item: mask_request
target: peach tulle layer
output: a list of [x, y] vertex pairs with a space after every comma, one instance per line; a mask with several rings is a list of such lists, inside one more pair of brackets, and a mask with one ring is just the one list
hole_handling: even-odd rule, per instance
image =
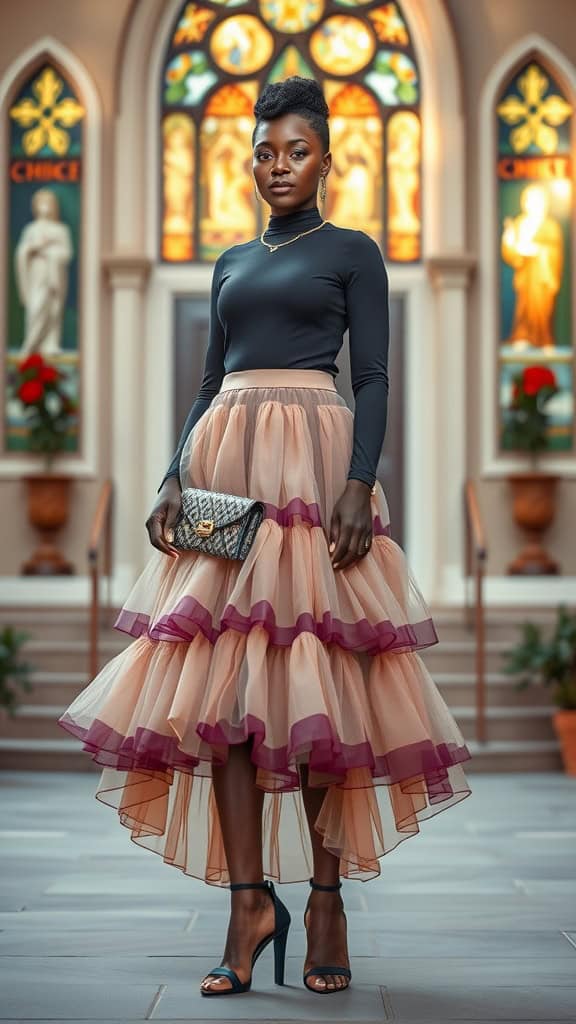
[[226, 762], [231, 745], [249, 741], [258, 784], [264, 791], [264, 867], [266, 876], [281, 882], [308, 879], [313, 869], [300, 787], [299, 766], [307, 764], [309, 785], [327, 787], [316, 826], [326, 848], [340, 858], [341, 875], [365, 880], [379, 874], [379, 858], [419, 830], [419, 822], [467, 797], [471, 791], [460, 764], [471, 757], [460, 731], [417, 651], [439, 641], [431, 617], [400, 547], [391, 539], [388, 506], [380, 484], [372, 498], [373, 541], [366, 555], [345, 570], [333, 570], [328, 549], [331, 510], [345, 486], [352, 445], [353, 416], [327, 376], [327, 387], [242, 387], [221, 391], [190, 433], [181, 460], [181, 484], [253, 496], [265, 502], [267, 514], [243, 563], [185, 551], [176, 562], [155, 549], [120, 611], [115, 625], [135, 637], [128, 647], [108, 662], [59, 719], [61, 725], [78, 738], [103, 770], [96, 797], [115, 808], [134, 840], [189, 874], [215, 884], [228, 884], [229, 877], [212, 785], [212, 766]]

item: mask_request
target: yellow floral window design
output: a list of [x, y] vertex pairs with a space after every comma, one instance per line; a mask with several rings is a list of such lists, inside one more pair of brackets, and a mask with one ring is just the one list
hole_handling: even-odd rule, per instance
[[535, 63], [530, 63], [523, 73], [517, 79], [517, 89], [507, 94], [498, 105], [497, 112], [505, 125], [513, 126], [509, 134], [509, 145], [515, 153], [523, 153], [533, 144], [541, 152], [548, 155], [554, 153], [558, 147], [559, 139], [557, 128], [566, 123], [572, 113], [572, 107], [561, 95], [550, 89], [550, 80], [543, 70]]
[[64, 156], [71, 148], [72, 138], [69, 130], [84, 118], [85, 109], [74, 97], [62, 95], [66, 83], [53, 67], [46, 66], [30, 86], [34, 97], [24, 96], [11, 107], [10, 116], [23, 130], [21, 144], [24, 152], [28, 157], [36, 156], [44, 149], [58, 156]]
[[161, 197], [161, 258], [168, 263], [213, 262], [225, 247], [254, 238], [265, 226], [266, 212], [258, 204], [253, 191], [251, 137], [254, 121], [253, 106], [265, 83], [280, 81], [295, 74], [317, 80], [329, 105], [332, 161], [323, 215], [334, 223], [365, 231], [379, 243], [386, 259], [400, 263], [416, 262], [422, 257], [420, 80], [417, 60], [400, 3], [367, 0], [203, 0], [184, 3], [173, 25], [166, 49], [161, 87], [162, 110]]

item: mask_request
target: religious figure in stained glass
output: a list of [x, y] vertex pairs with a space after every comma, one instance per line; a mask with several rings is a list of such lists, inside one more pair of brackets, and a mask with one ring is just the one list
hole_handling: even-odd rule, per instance
[[220, 221], [234, 224], [236, 230], [252, 230], [254, 226], [254, 217], [252, 207], [247, 201], [245, 178], [246, 172], [245, 162], [246, 158], [245, 147], [233, 124], [227, 128], [221, 124], [211, 147], [206, 150], [204, 165], [206, 179], [210, 181], [210, 188], [208, 192], [207, 215], [210, 221], [216, 224]]
[[253, 237], [257, 229], [256, 214], [251, 174], [251, 158], [250, 135], [252, 128], [251, 111], [257, 95], [257, 82], [244, 80], [241, 84], [234, 82], [223, 86], [211, 95], [200, 128], [200, 157], [199, 254], [205, 258], [214, 258], [221, 249]]
[[193, 174], [194, 170], [193, 124], [189, 118], [184, 115], [173, 114], [167, 117], [163, 127], [164, 139], [163, 162], [164, 186], [164, 207], [163, 230], [165, 241], [165, 253], [168, 258], [177, 259], [187, 251], [190, 256], [188, 241], [192, 235], [194, 212]]
[[563, 264], [563, 239], [560, 225], [549, 213], [549, 203], [546, 191], [539, 184], [530, 184], [521, 193], [521, 213], [514, 217], [505, 216], [501, 242], [502, 258], [514, 268], [513, 285], [516, 300], [512, 327], [507, 343], [519, 348], [531, 345], [541, 348], [555, 349], [553, 321], [554, 309], [562, 278]]
[[418, 249], [418, 244], [421, 227], [421, 219], [419, 213], [420, 185], [420, 121], [416, 115], [409, 111], [396, 113], [390, 120], [388, 127], [388, 220], [390, 251], [398, 253], [404, 248], [404, 258], [413, 258]]
[[369, 225], [374, 219], [374, 195], [373, 182], [378, 176], [378, 162], [380, 153], [371, 146], [369, 135], [360, 126], [355, 131], [353, 126], [343, 133], [339, 146], [334, 151], [331, 171], [334, 175], [332, 192], [331, 219], [338, 224], [351, 226], [358, 224]]
[[15, 267], [18, 292], [25, 313], [23, 337], [19, 353], [20, 358], [36, 351], [47, 357], [60, 352], [64, 309], [68, 286], [68, 267], [73, 255], [71, 232], [67, 225], [61, 221], [58, 199], [54, 192], [47, 188], [41, 188], [35, 192], [32, 198], [32, 210], [35, 218], [24, 226], [15, 249]]
[[332, 164], [329, 179], [329, 203], [325, 216], [332, 222], [342, 226], [366, 231], [376, 238], [380, 237], [382, 229], [382, 171], [383, 137], [382, 122], [378, 105], [370, 91], [355, 83], [344, 83], [327, 79], [325, 83], [325, 94], [330, 112]]

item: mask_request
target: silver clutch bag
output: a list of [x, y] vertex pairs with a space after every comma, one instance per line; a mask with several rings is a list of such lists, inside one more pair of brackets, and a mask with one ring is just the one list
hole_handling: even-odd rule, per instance
[[181, 513], [174, 526], [173, 547], [194, 550], [219, 557], [244, 560], [253, 542], [258, 528], [264, 516], [265, 507], [263, 502], [246, 497], [188, 487], [181, 491]]

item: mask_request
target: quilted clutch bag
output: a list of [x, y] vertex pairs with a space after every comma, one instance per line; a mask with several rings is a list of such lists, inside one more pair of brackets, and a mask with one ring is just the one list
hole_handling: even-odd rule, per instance
[[219, 557], [244, 560], [248, 553], [264, 515], [265, 507], [263, 502], [246, 497], [189, 487], [182, 490], [180, 515], [174, 526], [173, 547], [194, 550]]

